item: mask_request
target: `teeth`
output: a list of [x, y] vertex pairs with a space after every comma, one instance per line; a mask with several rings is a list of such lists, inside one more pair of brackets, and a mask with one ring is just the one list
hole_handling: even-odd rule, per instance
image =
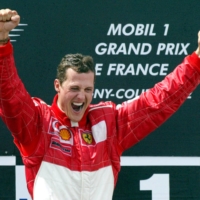
[[82, 103], [77, 103], [73, 102], [73, 105], [80, 106], [84, 104]]

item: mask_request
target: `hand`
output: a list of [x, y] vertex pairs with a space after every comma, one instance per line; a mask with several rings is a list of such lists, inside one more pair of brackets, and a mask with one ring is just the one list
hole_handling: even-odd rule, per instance
[[9, 34], [9, 32], [17, 26], [18, 26], [18, 25], [20, 21], [20, 17], [16, 11], [13, 11], [9, 9], [1, 9], [0, 12], [0, 40], [4, 40], [4, 39], [8, 38]]
[[198, 33], [198, 47], [196, 51], [196, 53], [200, 58], [200, 30]]

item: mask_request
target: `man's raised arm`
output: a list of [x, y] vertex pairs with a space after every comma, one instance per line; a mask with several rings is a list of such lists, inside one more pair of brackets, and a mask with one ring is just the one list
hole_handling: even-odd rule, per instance
[[20, 18], [16, 11], [12, 11], [9, 9], [1, 9], [0, 12], [0, 116], [12, 134], [14, 138], [15, 143], [23, 154], [27, 156], [28, 155], [35, 151], [35, 148], [39, 139], [38, 131], [38, 127], [40, 127], [40, 119], [38, 114], [40, 110], [27, 91], [18, 75], [13, 55], [13, 47], [9, 40], [9, 32], [13, 29], [19, 24]]

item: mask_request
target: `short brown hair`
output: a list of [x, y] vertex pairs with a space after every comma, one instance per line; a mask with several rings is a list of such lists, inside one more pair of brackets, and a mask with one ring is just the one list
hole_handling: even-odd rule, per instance
[[60, 81], [60, 85], [61, 84], [67, 79], [66, 75], [66, 71], [69, 67], [70, 68], [79, 73], [86, 73], [90, 71], [94, 73], [94, 77], [95, 75], [95, 69], [93, 59], [91, 56], [86, 56], [78, 53], [76, 54], [68, 54], [66, 55], [62, 58], [60, 63], [57, 68], [57, 74], [56, 78]]

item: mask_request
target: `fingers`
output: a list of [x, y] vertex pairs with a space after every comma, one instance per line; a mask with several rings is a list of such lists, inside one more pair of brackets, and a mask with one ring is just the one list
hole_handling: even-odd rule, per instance
[[195, 51], [198, 56], [200, 56], [200, 30], [198, 33], [198, 46], [196, 51]]
[[200, 38], [200, 30], [198, 33], [198, 41]]
[[200, 30], [198, 33], [198, 45], [200, 45]]
[[10, 31], [15, 28], [19, 24], [20, 20], [20, 16], [18, 14], [15, 10], [5, 9], [1, 9], [0, 12], [0, 39], [6, 39], [4, 38], [8, 37]]
[[17, 12], [13, 10], [13, 11], [9, 9], [1, 9], [0, 12], [0, 22], [13, 21], [11, 20], [16, 21], [18, 21], [19, 20], [19, 16]]

